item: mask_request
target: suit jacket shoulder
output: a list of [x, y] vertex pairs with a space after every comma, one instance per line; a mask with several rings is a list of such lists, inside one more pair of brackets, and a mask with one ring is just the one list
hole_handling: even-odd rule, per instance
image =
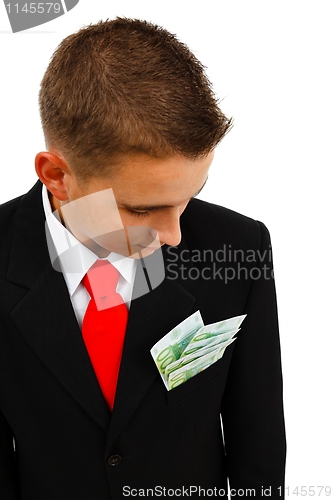
[[264, 224], [251, 218], [219, 205], [209, 203], [198, 199], [191, 200], [181, 217], [181, 223], [184, 237], [188, 245], [194, 248], [202, 247], [203, 246], [208, 249], [214, 249], [219, 247], [223, 244], [233, 249], [240, 248], [249, 249], [260, 248], [262, 240], [262, 232], [267, 232], [269, 238], [268, 230]]

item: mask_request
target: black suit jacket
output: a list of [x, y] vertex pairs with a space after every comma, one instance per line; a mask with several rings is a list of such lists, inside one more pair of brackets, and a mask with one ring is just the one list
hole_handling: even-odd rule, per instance
[[[182, 242], [177, 248], [164, 247], [166, 279], [152, 291], [132, 301], [114, 409], [111, 415], [100, 389], [83, 342], [62, 274], [52, 268], [46, 244], [44, 215], [41, 202], [41, 185], [39, 181], [28, 194], [3, 205], [0, 210], [1, 243], [0, 266], [1, 311], [0, 318], [0, 500], [120, 500], [129, 495], [201, 497], [209, 488], [213, 496], [226, 498], [228, 477], [234, 498], [260, 496], [263, 488], [271, 488], [271, 498], [280, 498], [283, 487], [285, 447], [279, 338], [269, 233], [263, 224], [221, 207], [196, 200], [191, 201], [181, 218]], [[177, 324], [199, 308], [206, 324], [246, 313], [246, 318], [235, 342], [227, 348], [221, 360], [180, 386], [168, 392], [164, 386], [150, 353], [151, 347]]]

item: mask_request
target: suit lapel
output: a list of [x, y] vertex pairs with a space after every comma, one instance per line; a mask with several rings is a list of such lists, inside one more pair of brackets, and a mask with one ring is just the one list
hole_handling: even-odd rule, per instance
[[58, 380], [76, 400], [95, 420], [105, 431], [108, 427], [110, 414], [101, 392], [82, 338], [68, 295], [67, 288], [61, 273], [54, 271], [50, 265], [44, 272], [36, 283], [17, 306], [12, 314], [12, 319], [26, 340], [38, 356]]

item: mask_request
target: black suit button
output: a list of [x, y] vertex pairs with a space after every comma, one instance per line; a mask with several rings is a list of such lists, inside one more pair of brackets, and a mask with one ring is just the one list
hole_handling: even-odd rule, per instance
[[115, 455], [111, 455], [108, 459], [108, 464], [111, 466], [115, 466], [119, 465], [122, 461], [122, 456], [121, 456], [118, 454], [113, 454]]

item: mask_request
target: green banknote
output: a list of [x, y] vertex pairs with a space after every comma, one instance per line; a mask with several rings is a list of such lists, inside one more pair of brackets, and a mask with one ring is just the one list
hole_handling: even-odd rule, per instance
[[178, 325], [154, 345], [150, 351], [160, 373], [164, 374], [166, 367], [171, 363], [180, 358], [181, 355], [193, 337], [204, 324], [199, 310]]
[[192, 343], [197, 342], [211, 338], [224, 333], [238, 329], [246, 316], [247, 315], [237, 316], [232, 318], [202, 327], [195, 335], [191, 340]]
[[[223, 342], [226, 342], [234, 336], [240, 330], [239, 328], [228, 332], [223, 333], [207, 338], [194, 342], [192, 338], [192, 340], [183, 352], [182, 356], [186, 357], [196, 352], [196, 351], [200, 351], [207, 348], [215, 346]], [[202, 329], [200, 329], [198, 333], [199, 334]]]

